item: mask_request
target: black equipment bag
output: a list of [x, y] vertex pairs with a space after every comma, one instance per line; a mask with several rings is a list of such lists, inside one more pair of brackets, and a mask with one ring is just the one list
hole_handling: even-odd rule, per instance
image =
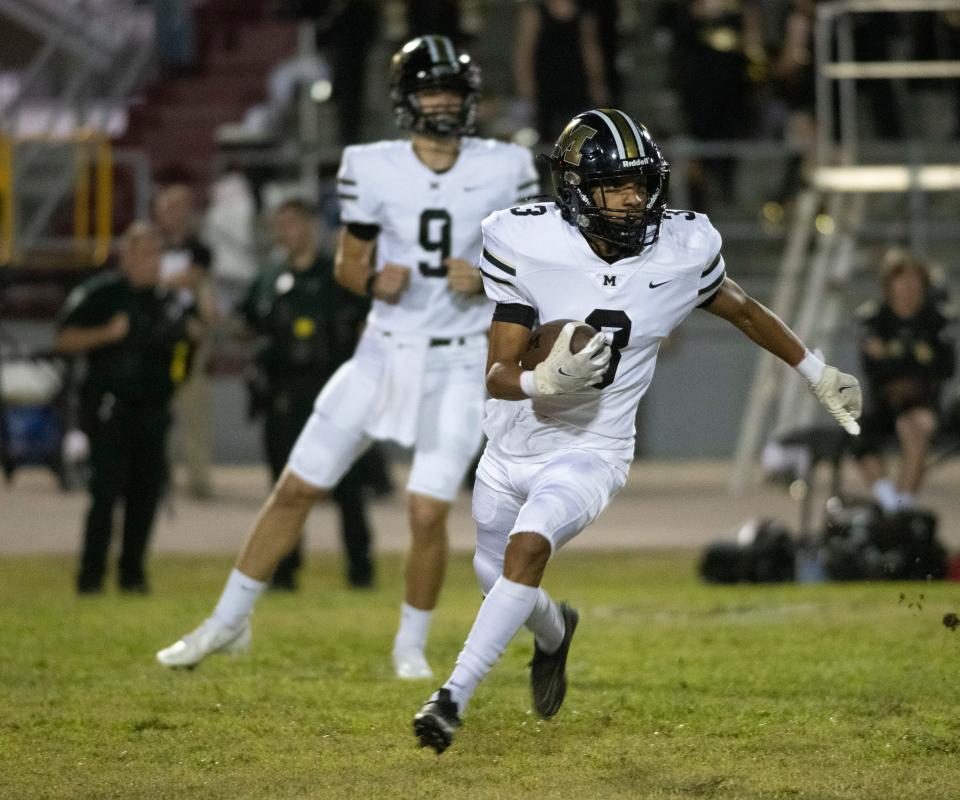
[[919, 580], [945, 577], [947, 565], [946, 551], [937, 538], [937, 517], [927, 510], [910, 509], [888, 514], [870, 501], [857, 501], [844, 505], [835, 499], [828, 505], [823, 541], [823, 553], [827, 575], [834, 580]]
[[701, 561], [700, 574], [705, 581], [717, 583], [770, 583], [794, 580], [796, 547], [789, 531], [781, 524], [774, 520], [766, 519], [759, 522], [754, 528], [752, 537], [741, 537], [735, 541], [719, 541], [708, 546]]

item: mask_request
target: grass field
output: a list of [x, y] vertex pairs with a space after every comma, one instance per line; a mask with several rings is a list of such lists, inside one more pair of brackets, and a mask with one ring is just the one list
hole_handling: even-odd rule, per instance
[[[229, 566], [227, 559], [165, 558], [155, 562], [153, 597], [75, 598], [69, 591], [73, 562], [54, 557], [0, 558], [0, 797], [21, 800], [48, 798], [455, 798], [874, 798], [940, 800], [960, 797], [960, 636], [941, 625], [943, 613], [960, 610], [960, 584], [835, 585], [722, 588], [698, 583], [692, 554], [580, 553], [561, 554], [548, 570], [548, 589], [578, 606], [583, 614], [570, 658], [571, 688], [562, 712], [551, 722], [539, 722], [528, 710], [529, 635], [522, 633], [477, 694], [455, 743], [441, 758], [415, 747], [410, 717], [436, 685], [392, 680], [388, 652], [397, 614], [401, 564], [397, 557], [380, 562], [380, 589], [362, 594], [344, 589], [338, 560], [314, 558], [299, 596], [265, 596], [255, 616], [254, 651], [244, 659], [214, 658], [192, 672], [166, 672], [153, 662], [153, 654], [207, 614]], [[466, 556], [454, 559], [429, 651], [439, 678], [446, 677], [480, 600]]]

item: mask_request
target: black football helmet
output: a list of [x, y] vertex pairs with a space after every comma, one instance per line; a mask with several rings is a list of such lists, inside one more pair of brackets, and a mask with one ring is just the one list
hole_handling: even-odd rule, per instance
[[[646, 127], [620, 110], [608, 108], [593, 110], [577, 115], [566, 126], [557, 141], [549, 161], [557, 203], [565, 220], [577, 227], [584, 236], [615, 245], [620, 252], [635, 255], [657, 242], [665, 210], [670, 168]], [[606, 206], [603, 187], [622, 179], [634, 179], [647, 190], [647, 202], [644, 208], [634, 211], [612, 209]], [[599, 188], [599, 203], [594, 196], [594, 188]]]
[[[467, 53], [457, 53], [449, 37], [434, 35], [424, 35], [407, 42], [392, 58], [390, 70], [391, 99], [397, 124], [400, 129], [442, 138], [449, 138], [463, 136], [473, 131], [480, 86], [480, 71]], [[460, 109], [441, 109], [427, 113], [422, 110], [417, 96], [418, 92], [431, 89], [451, 89], [461, 94], [463, 101]]]

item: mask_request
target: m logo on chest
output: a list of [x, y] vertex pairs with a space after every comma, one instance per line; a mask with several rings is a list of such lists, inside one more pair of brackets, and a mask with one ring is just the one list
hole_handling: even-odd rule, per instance
[[611, 294], [618, 293], [623, 290], [632, 274], [626, 272], [614, 273], [603, 272], [598, 269], [592, 272], [592, 277], [596, 282], [598, 288], [605, 290], [605, 294]]

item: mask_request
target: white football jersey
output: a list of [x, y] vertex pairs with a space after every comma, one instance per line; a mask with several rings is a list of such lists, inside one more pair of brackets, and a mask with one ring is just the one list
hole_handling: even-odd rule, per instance
[[480, 264], [487, 296], [498, 303], [532, 307], [539, 323], [562, 319], [583, 320], [606, 334], [613, 350], [610, 366], [601, 384], [574, 393], [519, 401], [491, 400], [487, 403], [485, 432], [503, 452], [522, 458], [568, 447], [584, 447], [610, 451], [628, 459], [633, 458], [636, 408], [652, 379], [660, 342], [695, 308], [713, 297], [725, 276], [720, 237], [705, 215], [684, 211], [667, 211], [658, 241], [637, 256], [622, 259], [611, 265], [596, 255], [580, 232], [563, 219], [555, 203], [528, 204], [494, 213], [483, 222], [483, 248]]
[[538, 179], [530, 152], [520, 146], [465, 136], [457, 162], [448, 171], [436, 174], [418, 159], [408, 139], [345, 147], [338, 176], [341, 222], [379, 225], [376, 254], [376, 269], [389, 262], [411, 268], [410, 284], [396, 305], [374, 300], [367, 323], [383, 331], [449, 337], [485, 332], [489, 327], [493, 304], [483, 295], [464, 297], [448, 290], [444, 260], [450, 256], [476, 264], [481, 250], [481, 221], [492, 212], [538, 192]]

